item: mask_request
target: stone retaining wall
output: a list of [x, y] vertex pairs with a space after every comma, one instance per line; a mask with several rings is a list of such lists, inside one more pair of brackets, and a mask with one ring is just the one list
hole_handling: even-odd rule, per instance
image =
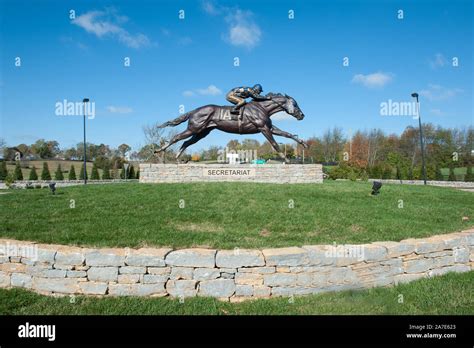
[[[427, 185], [434, 186], [444, 187], [461, 188], [474, 188], [474, 182], [452, 181], [443, 181], [427, 180]], [[385, 179], [369, 179], [370, 182], [377, 181], [384, 183], [391, 184], [398, 184], [419, 185], [424, 185], [424, 180], [407, 180]]]
[[[64, 187], [75, 186], [84, 184], [84, 180], [22, 180], [20, 181], [16, 181], [10, 185], [10, 188], [16, 189], [37, 188], [49, 188], [49, 184], [52, 182], [56, 183], [56, 187]], [[123, 183], [138, 182], [138, 179], [107, 179], [105, 180], [87, 180], [87, 184], [104, 184]], [[8, 189], [9, 187], [2, 181], [0, 181], [0, 189]]]
[[165, 248], [119, 249], [104, 249], [86, 248], [58, 245], [49, 245], [5, 239], [0, 240], [0, 288], [21, 287], [43, 294], [121, 296], [163, 296], [180, 297], [207, 296], [233, 301], [255, 298], [298, 295], [350, 289], [358, 289], [390, 285], [443, 274], [450, 272], [466, 272], [474, 269], [474, 229], [466, 231], [420, 239], [409, 239], [398, 242], [377, 242], [361, 245], [319, 245], [258, 250], [236, 250], [191, 249], [173, 250]]
[[323, 179], [322, 164], [309, 164], [305, 165], [297, 164], [264, 164], [260, 165], [240, 164], [239, 165], [190, 163], [184, 164], [160, 164], [140, 163], [140, 183], [171, 183], [194, 182], [248, 182], [271, 183], [322, 183]]

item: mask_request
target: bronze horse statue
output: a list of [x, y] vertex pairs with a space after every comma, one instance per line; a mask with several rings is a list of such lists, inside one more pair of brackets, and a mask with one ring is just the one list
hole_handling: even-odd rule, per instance
[[167, 143], [158, 149], [154, 151], [155, 154], [163, 151], [173, 144], [181, 140], [191, 137], [183, 143], [176, 157], [178, 159], [186, 148], [204, 138], [214, 129], [218, 129], [228, 133], [241, 134], [251, 134], [262, 133], [281, 157], [287, 161], [286, 157], [280, 150], [278, 145], [273, 136], [276, 135], [292, 139], [306, 148], [308, 145], [296, 136], [282, 130], [273, 125], [270, 116], [278, 112], [284, 111], [298, 120], [302, 120], [304, 116], [297, 103], [293, 98], [287, 95], [270, 93], [266, 96], [272, 99], [259, 101], [255, 100], [248, 103], [240, 109], [240, 115], [231, 114], [232, 106], [206, 105], [191, 111], [173, 120], [164, 123], [158, 127], [163, 128], [169, 126], [176, 126], [188, 120], [188, 125], [186, 130], [176, 135]]

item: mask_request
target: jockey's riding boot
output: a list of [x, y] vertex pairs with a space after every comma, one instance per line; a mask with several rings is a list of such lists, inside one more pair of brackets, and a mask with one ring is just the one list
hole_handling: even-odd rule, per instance
[[240, 113], [239, 108], [235, 107], [233, 108], [232, 108], [230, 112], [233, 114], [238, 114]]

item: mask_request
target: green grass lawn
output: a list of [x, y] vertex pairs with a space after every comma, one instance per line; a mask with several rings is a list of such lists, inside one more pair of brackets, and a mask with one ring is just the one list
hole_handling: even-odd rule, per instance
[[60, 315], [88, 314], [121, 315], [131, 314], [144, 315], [154, 314], [163, 315], [219, 315], [234, 314], [245, 315], [258, 314], [281, 315], [338, 314], [446, 314], [474, 314], [474, 271], [462, 274], [448, 274], [444, 276], [420, 280], [390, 288], [376, 288], [368, 290], [329, 293], [290, 298], [286, 297], [233, 303], [222, 302], [211, 298], [189, 298], [180, 303], [178, 299], [125, 297], [101, 298], [78, 296], [72, 302], [70, 297], [57, 298], [39, 295], [22, 289], [0, 289], [0, 315]]
[[[322, 184], [280, 185], [274, 184], [224, 183], [168, 184], [137, 184], [92, 185], [60, 188], [55, 196], [46, 189], [38, 190], [11, 190], [6, 194], [0, 195], [0, 220], [1, 224], [0, 237], [51, 243], [97, 246], [139, 247], [145, 245], [179, 247], [201, 246], [230, 249], [293, 246], [308, 244], [337, 243], [362, 243], [380, 240], [399, 240], [411, 237], [420, 237], [463, 230], [474, 226], [474, 194], [447, 188], [399, 185], [384, 185], [379, 196], [370, 196], [371, 183], [358, 182], [335, 182], [329, 181]], [[179, 208], [180, 200], [184, 200], [184, 208]], [[461, 221], [464, 216], [470, 217], [469, 221]], [[295, 207], [290, 209], [292, 199]], [[398, 208], [403, 200], [403, 208]], [[70, 207], [74, 200], [75, 208]]]

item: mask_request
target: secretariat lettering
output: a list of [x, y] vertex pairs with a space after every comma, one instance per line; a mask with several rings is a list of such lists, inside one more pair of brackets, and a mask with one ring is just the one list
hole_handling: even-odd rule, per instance
[[210, 169], [206, 168], [203, 172], [204, 176], [213, 176], [217, 177], [228, 176], [244, 176], [246, 177], [251, 176], [255, 176], [255, 169], [251, 168], [247, 169], [238, 169], [222, 168]]

